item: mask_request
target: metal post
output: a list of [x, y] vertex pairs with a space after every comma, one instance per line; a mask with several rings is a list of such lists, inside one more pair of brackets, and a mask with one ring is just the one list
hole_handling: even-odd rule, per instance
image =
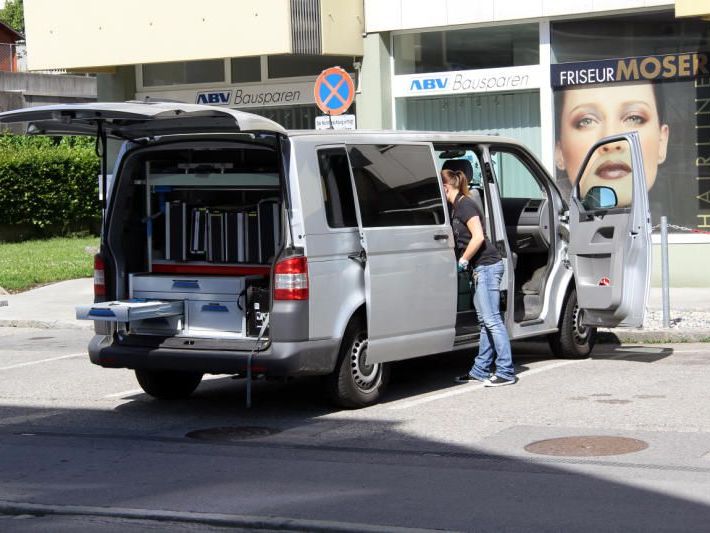
[[660, 220], [661, 240], [662, 279], [662, 306], [663, 328], [670, 328], [670, 313], [669, 290], [669, 271], [668, 248], [668, 225], [666, 216], [662, 216]]

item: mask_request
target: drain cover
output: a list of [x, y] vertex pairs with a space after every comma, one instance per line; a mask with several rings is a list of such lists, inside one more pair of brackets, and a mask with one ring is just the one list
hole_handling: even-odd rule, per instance
[[264, 427], [242, 426], [244, 427], [219, 427], [192, 431], [186, 434], [187, 438], [192, 438], [200, 440], [213, 441], [225, 441], [225, 442], [265, 437], [278, 433], [280, 430]]
[[526, 451], [537, 454], [556, 456], [585, 457], [620, 455], [641, 451], [649, 447], [646, 442], [632, 438], [603, 436], [576, 436], [536, 441], [524, 447]]

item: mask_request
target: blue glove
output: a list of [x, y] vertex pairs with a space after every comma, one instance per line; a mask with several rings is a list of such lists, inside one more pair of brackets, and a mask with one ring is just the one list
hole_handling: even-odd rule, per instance
[[468, 270], [469, 263], [470, 262], [462, 258], [458, 260], [457, 266], [457, 270], [458, 272], [462, 272]]

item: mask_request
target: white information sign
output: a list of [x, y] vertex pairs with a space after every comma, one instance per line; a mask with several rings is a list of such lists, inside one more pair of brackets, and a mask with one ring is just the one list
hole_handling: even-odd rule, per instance
[[[347, 130], [352, 130], [356, 129], [355, 115], [351, 114], [344, 114], [330, 117], [328, 116], [317, 116], [315, 122], [315, 129], [318, 130], [328, 129]], [[331, 119], [332, 121], [332, 127], [331, 124]]]

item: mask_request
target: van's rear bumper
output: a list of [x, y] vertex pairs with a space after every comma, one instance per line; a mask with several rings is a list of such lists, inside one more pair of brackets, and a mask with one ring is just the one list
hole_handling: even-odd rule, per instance
[[[128, 345], [122, 345], [115, 341], [112, 336], [96, 335], [89, 343], [89, 353], [91, 362], [103, 367], [118, 368], [192, 371], [217, 374], [232, 374], [246, 372], [249, 351], [186, 349]], [[335, 369], [339, 347], [339, 339], [325, 339], [297, 342], [272, 342], [266, 349], [254, 353], [252, 363], [252, 371], [274, 376], [321, 375], [329, 374]]]

